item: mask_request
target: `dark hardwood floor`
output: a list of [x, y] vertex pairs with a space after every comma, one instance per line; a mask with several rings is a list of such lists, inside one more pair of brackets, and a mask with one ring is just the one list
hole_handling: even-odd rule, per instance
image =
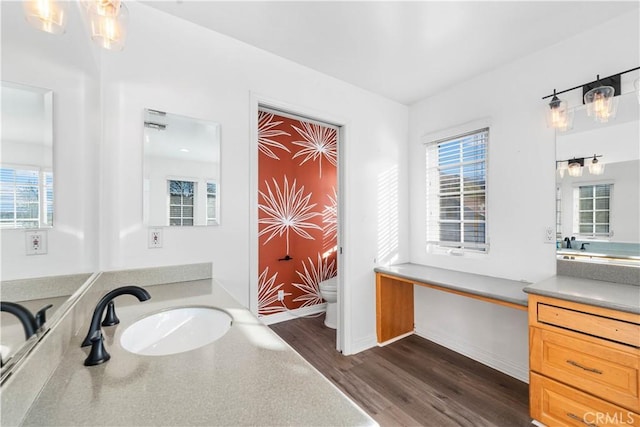
[[349, 396], [382, 426], [489, 426], [508, 427], [531, 426], [528, 410], [528, 385], [522, 382], [427, 340], [414, 335], [384, 347], [376, 347], [351, 356], [344, 356], [335, 350], [335, 330], [324, 327], [322, 317], [312, 318], [302, 318], [272, 325], [271, 328], [340, 389]]

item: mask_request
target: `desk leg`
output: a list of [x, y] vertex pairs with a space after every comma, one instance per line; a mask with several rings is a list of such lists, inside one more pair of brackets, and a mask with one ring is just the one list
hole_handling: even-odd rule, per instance
[[414, 302], [413, 283], [399, 280], [377, 273], [376, 276], [376, 291], [377, 337], [378, 343], [382, 343], [407, 333], [413, 332], [414, 328]]

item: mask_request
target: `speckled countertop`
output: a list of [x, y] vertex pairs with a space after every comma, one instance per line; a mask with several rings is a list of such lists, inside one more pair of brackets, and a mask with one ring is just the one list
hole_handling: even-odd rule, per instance
[[524, 292], [545, 296], [557, 298], [580, 303], [632, 313], [640, 314], [640, 286], [624, 284], [566, 276], [554, 276], [524, 288]]
[[[212, 279], [146, 287], [153, 298], [140, 304], [134, 297], [126, 295], [116, 298], [117, 313], [121, 321], [118, 326], [103, 328], [106, 347], [112, 359], [101, 365], [86, 367], [82, 364], [89, 350], [79, 346], [86, 329], [74, 338], [61, 363], [32, 406], [23, 422], [25, 426], [62, 425], [119, 426], [256, 425], [263, 426], [302, 425], [344, 426], [377, 425], [374, 421], [267, 327], [239, 304]], [[144, 316], [163, 309], [190, 305], [209, 305], [224, 309], [233, 317], [232, 327], [222, 338], [197, 350], [168, 356], [140, 356], [128, 352], [119, 345], [120, 336], [127, 326]]]

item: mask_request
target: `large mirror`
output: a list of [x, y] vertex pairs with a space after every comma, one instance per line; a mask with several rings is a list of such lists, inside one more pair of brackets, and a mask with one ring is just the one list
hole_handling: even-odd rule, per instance
[[178, 115], [151, 109], [144, 109], [144, 130], [143, 201], [144, 222], [150, 226], [206, 226], [219, 225], [220, 158], [220, 125], [214, 122]]
[[599, 123], [588, 117], [584, 105], [575, 109], [573, 129], [556, 135], [556, 199], [557, 251], [559, 259], [572, 259], [594, 262], [605, 262], [640, 265], [640, 175], [640, 111], [637, 93], [632, 92], [618, 96], [617, 116], [605, 123]]
[[33, 229], [53, 226], [53, 116], [52, 91], [3, 81], [0, 86], [1, 110], [0, 114], [2, 126], [0, 145], [0, 229]]

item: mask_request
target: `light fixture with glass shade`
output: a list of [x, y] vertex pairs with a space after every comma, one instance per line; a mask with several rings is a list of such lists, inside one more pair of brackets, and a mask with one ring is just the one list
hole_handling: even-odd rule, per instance
[[614, 118], [616, 113], [618, 100], [615, 96], [615, 90], [613, 86], [611, 86], [600, 84], [599, 74], [597, 77], [596, 86], [584, 94], [584, 103], [586, 104], [588, 116], [593, 117], [597, 122], [606, 123], [610, 118]]
[[565, 131], [572, 128], [573, 118], [574, 111], [568, 108], [568, 101], [560, 100], [557, 96], [555, 88], [553, 97], [548, 106], [547, 115], [546, 114], [548, 127], [556, 129], [560, 131]]
[[47, 0], [24, 0], [23, 5], [26, 21], [34, 27], [42, 31], [57, 35], [64, 33], [66, 29], [69, 1]]
[[589, 161], [588, 166], [589, 173], [593, 175], [602, 175], [604, 172], [605, 166], [603, 163], [599, 162], [596, 155], [594, 154], [593, 158]]
[[568, 166], [567, 171], [570, 177], [578, 177], [582, 176], [583, 170], [583, 165], [584, 163], [582, 158], [577, 159], [576, 158], [569, 160], [568, 161]]
[[128, 19], [128, 11], [125, 5], [119, 0], [96, 0], [89, 3], [87, 11], [92, 40], [105, 49], [110, 50], [119, 51], [123, 49], [126, 36], [126, 31]]
[[[127, 8], [121, 0], [80, 0], [87, 18], [92, 40], [105, 49], [118, 51], [123, 49], [126, 36], [129, 14]], [[26, 20], [37, 29], [58, 35], [63, 34], [66, 28], [68, 9], [70, 1], [60, 0], [23, 0], [24, 9]]]

